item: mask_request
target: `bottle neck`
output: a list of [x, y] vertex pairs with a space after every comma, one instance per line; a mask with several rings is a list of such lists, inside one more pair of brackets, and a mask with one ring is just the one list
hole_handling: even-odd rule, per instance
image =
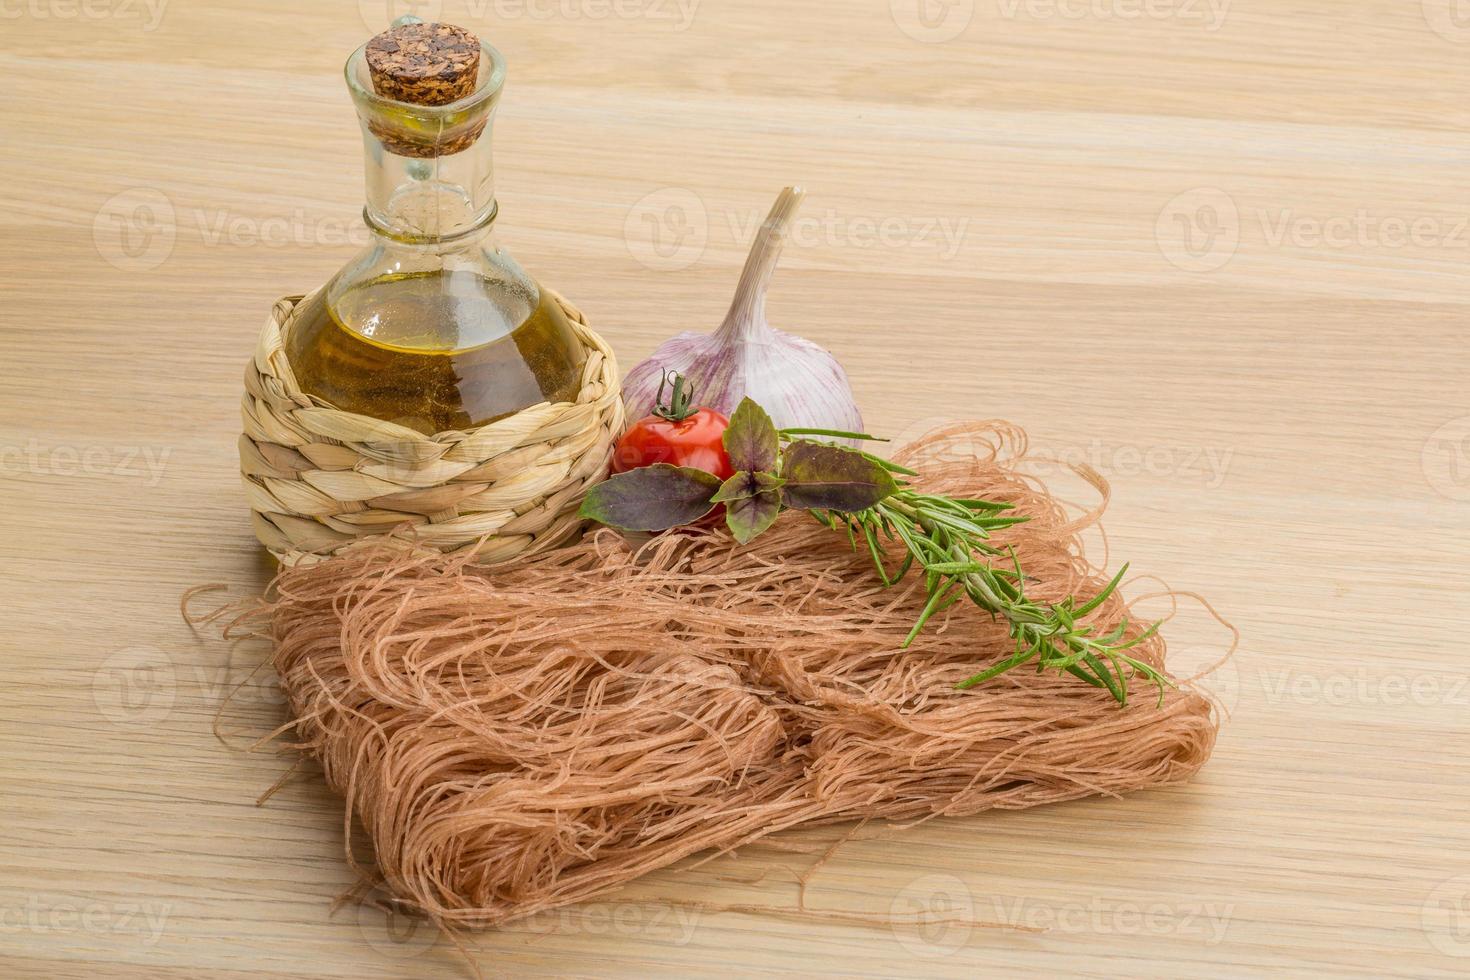
[[345, 73], [362, 128], [365, 152], [366, 222], [381, 237], [404, 244], [434, 246], [472, 241], [487, 231], [496, 217], [492, 130], [505, 73], [503, 58], [492, 48], [483, 45], [479, 86], [472, 96], [444, 105], [421, 105], [385, 99], [374, 92], [362, 48], [350, 59]]
[[396, 153], [364, 124], [366, 203], [363, 217], [372, 231], [391, 240], [414, 245], [448, 245], [475, 240], [489, 230], [497, 214], [489, 121], [482, 135], [461, 152], [439, 156], [406, 156]]

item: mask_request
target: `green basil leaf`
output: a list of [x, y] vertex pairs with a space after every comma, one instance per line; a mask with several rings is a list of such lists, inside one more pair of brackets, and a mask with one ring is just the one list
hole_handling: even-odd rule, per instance
[[722, 483], [718, 477], [702, 470], [659, 463], [615, 475], [590, 489], [581, 507], [580, 515], [622, 531], [658, 532], [694, 523], [714, 509], [713, 495]]
[[751, 496], [731, 501], [726, 506], [726, 523], [739, 544], [745, 544], [769, 528], [781, 513], [782, 505], [780, 490], [775, 489], [761, 491]]
[[764, 472], [775, 470], [779, 452], [780, 437], [769, 414], [750, 398], [745, 397], [730, 416], [730, 423], [723, 436], [723, 443], [734, 469], [738, 471]]
[[793, 508], [854, 513], [871, 507], [897, 491], [898, 487], [891, 473], [878, 463], [859, 452], [835, 446], [801, 440], [789, 444], [783, 457], [782, 474], [787, 484], [783, 489], [785, 505]]

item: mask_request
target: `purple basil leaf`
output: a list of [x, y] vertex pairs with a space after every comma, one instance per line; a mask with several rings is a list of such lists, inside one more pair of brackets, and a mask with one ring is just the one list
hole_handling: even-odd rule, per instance
[[726, 506], [726, 522], [738, 543], [745, 544], [769, 528], [782, 511], [780, 490], [771, 489], [762, 491], [754, 495], [729, 502]]
[[702, 470], [659, 463], [612, 476], [589, 490], [580, 512], [581, 516], [623, 531], [657, 532], [694, 523], [714, 509], [712, 497], [721, 484], [719, 477]]
[[782, 475], [787, 482], [783, 490], [785, 506], [810, 510], [830, 510], [847, 513], [859, 512], [873, 506], [896, 491], [897, 485], [888, 471], [877, 462], [856, 451], [800, 440], [789, 444], [784, 455]]
[[757, 472], [738, 472], [723, 484], [712, 499], [718, 503], [747, 499], [767, 490], [777, 490], [784, 485], [785, 481], [771, 473]]
[[776, 468], [780, 445], [780, 437], [770, 416], [753, 400], [746, 396], [740, 403], [730, 417], [730, 423], [723, 436], [723, 443], [735, 471], [767, 472]]

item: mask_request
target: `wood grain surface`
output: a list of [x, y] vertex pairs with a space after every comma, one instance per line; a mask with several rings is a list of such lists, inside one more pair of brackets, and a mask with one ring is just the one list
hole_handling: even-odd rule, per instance
[[[1111, 479], [1110, 556], [1212, 601], [1244, 633], [1240, 654], [1211, 681], [1233, 710], [1213, 760], [1194, 784], [1130, 797], [858, 833], [810, 881], [800, 915], [796, 878], [850, 827], [798, 833], [731, 858], [651, 876], [614, 897], [480, 937], [475, 957], [488, 976], [1463, 975], [1470, 967], [1470, 666], [1470, 410], [1466, 272], [1470, 270], [1470, 10], [1447, 0], [447, 0], [417, 5], [483, 34], [508, 56], [512, 73], [496, 135], [504, 240], [536, 275], [576, 300], [631, 365], [671, 332], [718, 324], [754, 226], [781, 185], [800, 181], [811, 195], [770, 304], [774, 321], [829, 346], [846, 362], [875, 431], [912, 433], [934, 418], [1008, 417], [1057, 458], [1088, 461]], [[342, 807], [306, 767], [263, 807], [255, 802], [291, 765], [273, 751], [241, 751], [283, 717], [258, 644], [227, 645], [180, 622], [182, 590], [209, 581], [249, 596], [272, 574], [251, 534], [235, 468], [239, 378], [266, 310], [280, 294], [312, 288], [344, 263], [361, 237], [360, 141], [339, 66], [390, 15], [384, 0], [0, 0], [0, 493], [5, 620], [0, 628], [0, 974], [30, 977], [405, 977], [466, 975], [461, 955], [431, 933], [332, 902], [353, 879], [342, 855]], [[1188, 603], [1167, 630], [1179, 672], [1219, 657], [1229, 634]], [[884, 925], [891, 913], [958, 911], [1001, 928]]]

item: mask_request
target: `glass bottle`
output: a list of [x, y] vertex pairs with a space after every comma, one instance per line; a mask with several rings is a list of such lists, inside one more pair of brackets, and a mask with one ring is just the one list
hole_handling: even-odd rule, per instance
[[504, 58], [492, 46], [482, 45], [471, 94], [442, 106], [396, 101], [378, 94], [364, 45], [347, 61], [346, 79], [361, 122], [366, 151], [366, 223], [373, 236], [370, 245], [298, 308], [286, 335], [286, 352], [301, 389], [342, 410], [395, 422], [425, 433], [465, 429], [499, 419], [536, 404], [575, 400], [586, 354], [563, 310], [497, 243], [493, 230], [497, 213], [491, 155], [491, 126], [506, 75]]

